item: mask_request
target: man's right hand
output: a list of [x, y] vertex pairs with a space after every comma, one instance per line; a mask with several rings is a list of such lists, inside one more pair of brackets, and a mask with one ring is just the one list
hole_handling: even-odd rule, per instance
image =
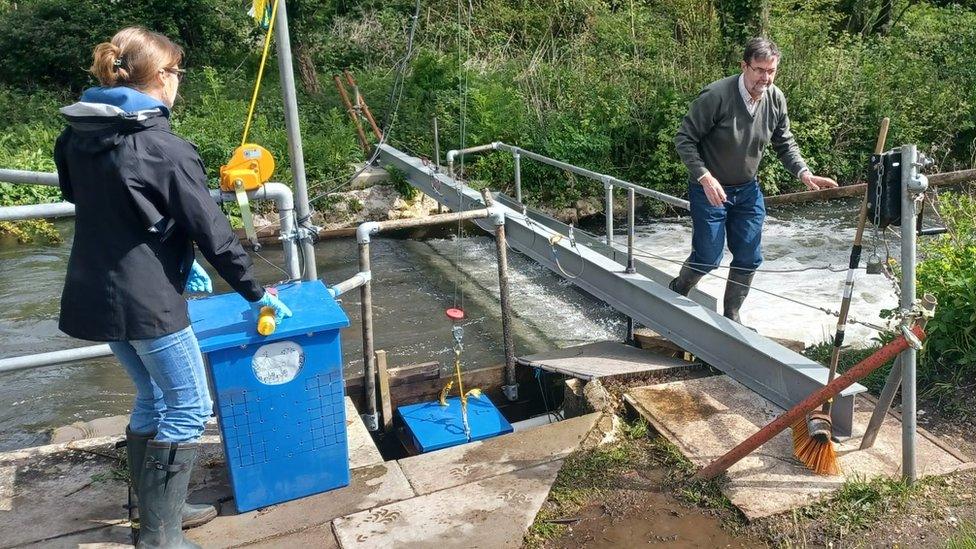
[[726, 202], [727, 198], [726, 194], [720, 182], [709, 173], [708, 172], [700, 181], [709, 202], [712, 206], [719, 207], [723, 205]]

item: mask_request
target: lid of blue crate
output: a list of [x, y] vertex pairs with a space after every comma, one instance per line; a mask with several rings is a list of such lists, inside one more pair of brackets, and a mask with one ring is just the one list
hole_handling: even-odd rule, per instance
[[291, 309], [293, 316], [284, 320], [271, 336], [262, 336], [256, 331], [257, 323], [251, 312], [251, 304], [237, 293], [217, 295], [188, 301], [188, 308], [192, 326], [204, 353], [245, 344], [270, 342], [302, 334], [338, 329], [349, 326], [349, 319], [320, 280], [285, 284], [277, 287], [281, 301]]
[[[398, 407], [397, 411], [422, 453], [462, 444], [467, 442], [462, 422], [460, 398], [455, 397], [447, 399], [448, 406], [441, 406], [438, 401]], [[471, 433], [471, 440], [481, 440], [512, 432], [513, 428], [486, 396], [482, 396], [478, 398], [468, 397], [468, 416]]]

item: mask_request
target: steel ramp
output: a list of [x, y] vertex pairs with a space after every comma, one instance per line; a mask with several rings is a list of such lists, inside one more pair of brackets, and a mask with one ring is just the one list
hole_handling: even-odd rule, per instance
[[[670, 291], [665, 285], [671, 276], [643, 263], [634, 274], [625, 273], [626, 253], [611, 249], [591, 235], [575, 230], [575, 246], [568, 238], [568, 226], [537, 212], [525, 212], [506, 197], [499, 196], [496, 206], [504, 212], [506, 235], [510, 246], [569, 280], [577, 286], [680, 346], [782, 408], [790, 408], [827, 382], [827, 368], [751, 330], [720, 315], [710, 308]], [[462, 211], [485, 208], [479, 192], [434, 170], [434, 166], [382, 143], [379, 147], [379, 163], [384, 166], [392, 166], [404, 173], [410, 184], [454, 211]], [[835, 435], [851, 436], [855, 396], [867, 389], [856, 383], [835, 397], [832, 412]], [[475, 220], [478, 226], [493, 235], [491, 220]], [[556, 233], [563, 236], [551, 244], [549, 239]]]

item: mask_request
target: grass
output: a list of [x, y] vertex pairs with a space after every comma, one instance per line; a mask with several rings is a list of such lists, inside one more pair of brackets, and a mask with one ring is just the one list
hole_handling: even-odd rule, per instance
[[610, 446], [578, 452], [570, 456], [564, 463], [550, 492], [548, 500], [538, 514], [525, 539], [525, 546], [531, 548], [540, 547], [547, 541], [558, 537], [566, 531], [566, 526], [557, 521], [576, 517], [588, 501], [598, 498], [602, 492], [612, 487], [615, 478], [621, 473], [633, 468], [634, 464], [639, 458], [638, 446], [631, 438]]
[[947, 540], [945, 545], [946, 549], [976, 549], [976, 523], [970, 522], [963, 522], [957, 531]]
[[[564, 534], [568, 527], [560, 522], [576, 518], [589, 501], [597, 501], [615, 486], [622, 474], [637, 470], [666, 469], [664, 484], [676, 498], [689, 504], [710, 509], [735, 511], [730, 501], [721, 493], [718, 482], [712, 481], [690, 481], [689, 477], [698, 469], [680, 451], [675, 445], [653, 432], [644, 419], [624, 421], [621, 428], [621, 440], [611, 445], [578, 452], [567, 458], [550, 492], [548, 501], [539, 512], [525, 539], [525, 547], [536, 548]], [[741, 521], [733, 520], [730, 525], [738, 525]], [[738, 518], [736, 514], [727, 515]]]

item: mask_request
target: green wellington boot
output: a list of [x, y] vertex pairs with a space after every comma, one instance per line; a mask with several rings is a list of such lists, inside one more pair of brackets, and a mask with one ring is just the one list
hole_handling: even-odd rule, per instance
[[741, 323], [739, 313], [741, 307], [749, 292], [754, 275], [754, 272], [750, 271], [746, 272], [735, 269], [730, 269], [729, 278], [727, 282], [724, 297], [724, 316], [736, 322]]
[[140, 479], [138, 492], [140, 496], [139, 506], [140, 518], [138, 549], [199, 549], [199, 546], [184, 537], [181, 526], [181, 514], [186, 499], [189, 480], [197, 451], [197, 444], [189, 443], [173, 443], [150, 440], [146, 444], [145, 464]]
[[[127, 426], [126, 431], [126, 440], [127, 458], [130, 477], [130, 485], [133, 490], [133, 506], [138, 506], [138, 494], [139, 478], [144, 464], [147, 444], [155, 435], [155, 433], [144, 435], [133, 432]], [[216, 507], [210, 504], [196, 504], [184, 503], [182, 510], [182, 528], [185, 529], [200, 526], [214, 519], [218, 514]]]
[[686, 297], [705, 274], [697, 271], [683, 264], [678, 276], [669, 283], [669, 289]]

